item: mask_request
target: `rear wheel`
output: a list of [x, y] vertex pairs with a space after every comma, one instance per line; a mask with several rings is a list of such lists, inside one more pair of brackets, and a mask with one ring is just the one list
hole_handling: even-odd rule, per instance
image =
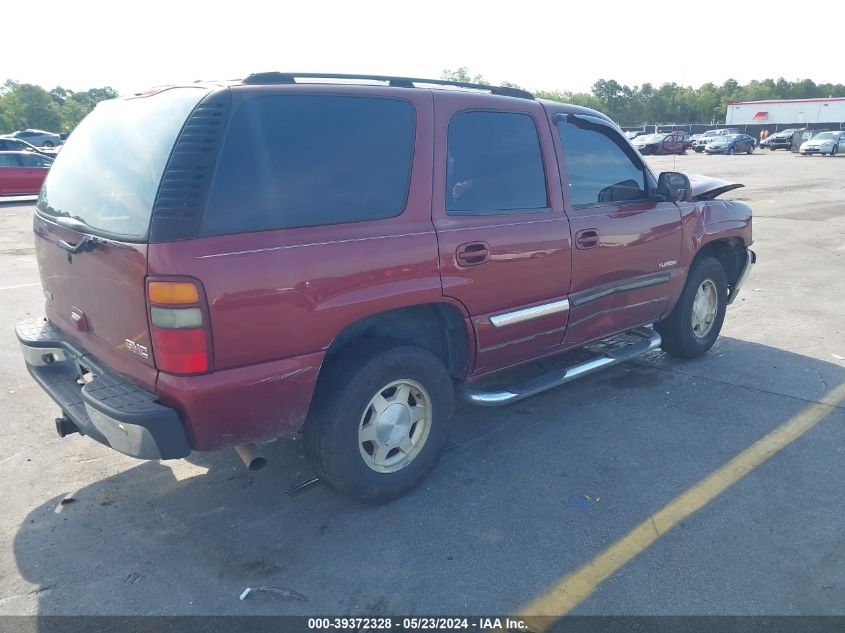
[[751, 155], [752, 154], [754, 150], [754, 146], [750, 144], [747, 150], [747, 154]]
[[695, 261], [689, 272], [686, 283], [676, 306], [666, 319], [656, 324], [655, 329], [662, 335], [662, 349], [672, 356], [683, 358], [694, 358], [702, 355], [710, 349], [718, 337], [724, 320], [727, 303], [727, 280], [724, 268], [718, 260], [710, 256], [705, 256]]
[[422, 481], [438, 461], [448, 437], [454, 397], [451, 377], [442, 362], [428, 350], [399, 343], [371, 342], [348, 348], [323, 369], [305, 428], [305, 451], [319, 478], [339, 492], [354, 499], [372, 504], [386, 503], [413, 489]]

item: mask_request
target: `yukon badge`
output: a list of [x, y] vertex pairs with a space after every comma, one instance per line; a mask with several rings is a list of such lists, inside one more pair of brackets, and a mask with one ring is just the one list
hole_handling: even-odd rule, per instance
[[145, 359], [149, 358], [147, 346], [140, 345], [129, 339], [125, 339], [125, 342], [127, 350]]
[[677, 264], [677, 260], [669, 260], [658, 264], [659, 269], [663, 269], [674, 266]]

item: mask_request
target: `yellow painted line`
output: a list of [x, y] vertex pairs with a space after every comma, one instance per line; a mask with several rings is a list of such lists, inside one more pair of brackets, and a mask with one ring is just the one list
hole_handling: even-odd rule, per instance
[[34, 283], [22, 284], [4, 287], [0, 287], [0, 291], [9, 290], [20, 288], [39, 286], [41, 285], [39, 281]]
[[744, 450], [735, 457], [660, 509], [576, 571], [564, 577], [552, 587], [520, 610], [520, 615], [531, 627], [531, 631], [545, 631], [557, 618], [566, 614], [590, 596], [600, 584], [641, 553], [680, 522], [705, 506], [746, 475], [811, 429], [845, 399], [845, 382], [823, 396], [820, 401], [809, 406]]

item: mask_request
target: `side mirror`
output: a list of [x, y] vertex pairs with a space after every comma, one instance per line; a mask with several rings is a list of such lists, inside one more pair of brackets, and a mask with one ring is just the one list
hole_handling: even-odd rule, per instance
[[667, 201], [674, 202], [687, 201], [691, 200], [691, 186], [689, 178], [685, 174], [678, 172], [661, 172], [658, 178], [657, 190], [658, 194], [664, 196]]

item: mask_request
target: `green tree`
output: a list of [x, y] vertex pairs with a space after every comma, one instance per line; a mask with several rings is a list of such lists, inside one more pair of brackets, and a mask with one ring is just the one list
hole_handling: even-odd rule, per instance
[[481, 74], [471, 75], [467, 67], [462, 66], [454, 70], [447, 69], [442, 71], [441, 75], [441, 79], [451, 81], [466, 83], [486, 84], [487, 82]]
[[60, 132], [69, 132], [102, 100], [117, 97], [117, 92], [110, 87], [96, 88], [81, 92], [76, 92], [57, 86], [48, 92], [39, 86], [8, 80], [0, 88], [0, 133], [6, 133], [25, 128], [36, 128]]

